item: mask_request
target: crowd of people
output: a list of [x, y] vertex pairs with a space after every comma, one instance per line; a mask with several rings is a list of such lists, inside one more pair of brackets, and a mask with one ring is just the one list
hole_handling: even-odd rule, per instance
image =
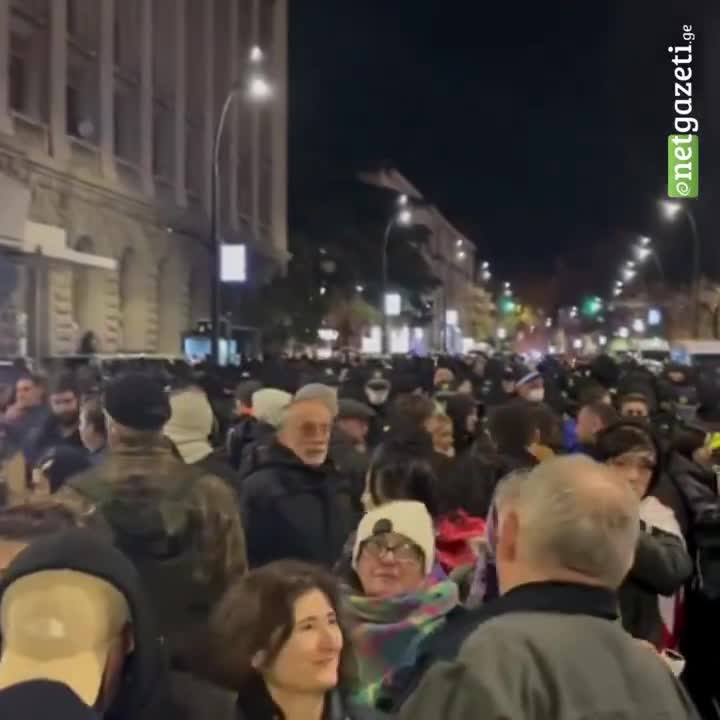
[[476, 355], [466, 358], [397, 358], [392, 361], [275, 359], [231, 371], [212, 370], [163, 378], [133, 372], [102, 379], [76, 370], [51, 379], [25, 372], [0, 392], [0, 718], [323, 720], [513, 718], [720, 718], [720, 689], [713, 655], [720, 642], [720, 505], [718, 494], [720, 395], [715, 378], [670, 364], [659, 377], [632, 362], [621, 365], [604, 356], [580, 368], [548, 358], [533, 368], [517, 357]]

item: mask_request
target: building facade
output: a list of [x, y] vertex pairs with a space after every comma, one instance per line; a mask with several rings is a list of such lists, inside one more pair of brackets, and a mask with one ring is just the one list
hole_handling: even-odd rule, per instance
[[248, 81], [251, 47], [262, 48], [262, 67], [273, 85], [273, 98], [261, 106], [239, 91], [230, 109], [220, 150], [218, 208], [222, 241], [247, 243], [251, 256], [280, 266], [287, 261], [287, 0], [0, 0], [0, 257], [0, 356], [29, 353], [38, 357], [76, 352], [80, 336], [92, 330], [102, 352], [179, 352], [182, 333], [208, 314], [212, 262], [208, 237], [213, 143], [217, 121], [228, 93]]
[[433, 322], [429, 329], [428, 346], [434, 349], [462, 353], [463, 338], [472, 336], [475, 277], [478, 271], [476, 246], [459, 231], [437, 207], [425, 201], [419, 189], [397, 170], [389, 169], [376, 172], [360, 174], [361, 180], [367, 183], [393, 190], [399, 194], [405, 194], [414, 201], [413, 222], [427, 227], [430, 232], [429, 243], [424, 252], [431, 270], [440, 283], [433, 299]]

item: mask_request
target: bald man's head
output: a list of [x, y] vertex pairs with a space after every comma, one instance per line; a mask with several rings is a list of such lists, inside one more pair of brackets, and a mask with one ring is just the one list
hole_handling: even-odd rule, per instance
[[503, 593], [519, 584], [540, 579], [555, 580], [570, 579], [614, 589], [621, 584], [632, 564], [639, 531], [639, 504], [636, 494], [608, 468], [582, 456], [553, 459], [538, 466], [530, 472], [516, 474], [503, 481], [498, 490], [497, 503], [500, 520], [499, 542], [498, 555], [498, 572]]
[[319, 400], [299, 400], [291, 403], [284, 411], [278, 433], [278, 439], [280, 443], [295, 453], [302, 462], [310, 466], [319, 466], [326, 462], [328, 453], [330, 436], [333, 422], [333, 416], [326, 404]]

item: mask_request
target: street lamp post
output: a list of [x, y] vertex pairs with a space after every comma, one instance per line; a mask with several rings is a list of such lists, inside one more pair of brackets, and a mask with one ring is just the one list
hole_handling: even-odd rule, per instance
[[[272, 88], [260, 72], [256, 71], [250, 77], [247, 87], [236, 85], [229, 90], [222, 107], [217, 123], [213, 141], [210, 192], [210, 217], [209, 244], [212, 257], [210, 282], [211, 292], [211, 360], [220, 365], [221, 275], [221, 237], [218, 231], [220, 210], [219, 193], [220, 174], [219, 169], [219, 159], [221, 143], [228, 111], [238, 95], [245, 91], [252, 101], [259, 102], [268, 99], [272, 93]], [[250, 52], [249, 59], [252, 66], [258, 68], [263, 58], [262, 50], [255, 45]]]
[[662, 205], [669, 220], [673, 220], [680, 212], [684, 212], [687, 218], [690, 227], [693, 240], [693, 255], [692, 268], [691, 295], [693, 307], [693, 328], [694, 334], [697, 338], [700, 333], [700, 314], [699, 310], [700, 290], [700, 262], [701, 248], [700, 239], [694, 214], [692, 210], [685, 205], [668, 201], [663, 201]]
[[398, 200], [400, 210], [391, 217], [385, 229], [382, 246], [381, 263], [381, 299], [382, 321], [381, 348], [384, 355], [388, 353], [389, 348], [387, 303], [388, 277], [388, 250], [389, 242], [392, 232], [396, 225], [409, 226], [412, 222], [412, 212], [408, 206], [408, 199], [406, 195], [401, 195]]

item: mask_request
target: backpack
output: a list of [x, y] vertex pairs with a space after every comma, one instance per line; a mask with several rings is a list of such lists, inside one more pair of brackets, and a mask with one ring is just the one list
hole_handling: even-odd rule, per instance
[[131, 476], [121, 483], [95, 482], [91, 476], [73, 483], [74, 490], [95, 504], [112, 531], [114, 543], [135, 565], [158, 623], [160, 632], [169, 646], [171, 655], [179, 654], [192, 643], [193, 629], [200, 630], [206, 622], [212, 605], [217, 598], [209, 581], [202, 573], [200, 517], [194, 510], [193, 493], [198, 478], [190, 469], [181, 467], [177, 470], [181, 475], [174, 486], [150, 485], [145, 476]]

